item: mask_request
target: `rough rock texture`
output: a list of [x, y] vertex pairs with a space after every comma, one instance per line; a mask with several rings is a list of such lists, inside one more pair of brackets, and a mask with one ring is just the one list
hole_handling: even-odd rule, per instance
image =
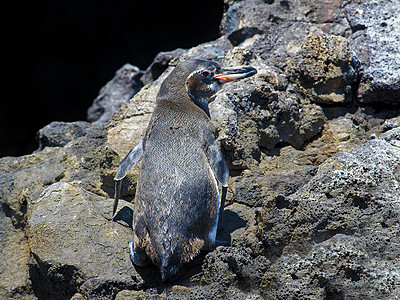
[[38, 131], [36, 138], [39, 142], [39, 149], [37, 150], [42, 150], [46, 147], [63, 147], [71, 141], [81, 137], [88, 136], [96, 135], [96, 131], [99, 127], [83, 121], [71, 122], [59, 122], [55, 121], [47, 125]]
[[350, 24], [353, 33], [349, 41], [351, 46], [357, 54], [362, 64], [360, 87], [358, 91], [359, 101], [363, 103], [385, 103], [393, 105], [400, 105], [400, 54], [397, 50], [400, 46], [400, 21], [397, 13], [400, 9], [400, 3], [397, 1], [381, 1], [364, 1], [346, 6], [346, 16]]
[[136, 67], [126, 63], [122, 68], [117, 71], [114, 78], [105, 85], [100, 91], [98, 96], [89, 108], [87, 113], [89, 122], [104, 123], [108, 122], [116, 110], [124, 103], [129, 101], [129, 99], [141, 89], [143, 85], [140, 79], [143, 73]]
[[368, 298], [373, 295], [376, 299], [389, 298], [399, 287], [400, 274], [395, 271], [399, 264], [400, 250], [399, 246], [400, 238], [398, 225], [400, 202], [400, 149], [390, 143], [380, 139], [375, 139], [349, 152], [341, 152], [321, 164], [317, 173], [308, 183], [291, 196], [283, 198], [262, 209], [257, 217], [259, 239], [271, 250], [266, 255], [275, 261], [274, 267], [264, 274], [262, 286], [264, 296], [269, 299], [290, 299], [311, 297], [322, 298], [329, 296], [339, 298]]
[[298, 52], [294, 49], [291, 51], [295, 54], [291, 60], [292, 65], [287, 66], [289, 72], [291, 71], [294, 80], [298, 80], [299, 84], [306, 90], [306, 95], [315, 102], [323, 104], [345, 103], [353, 100], [355, 91], [357, 88], [357, 68], [359, 67], [357, 58], [351, 53], [346, 39], [339, 36], [325, 34], [321, 31], [316, 29], [310, 31], [309, 35], [304, 40]]
[[[220, 38], [191, 48], [160, 53], [144, 72], [126, 64], [102, 90], [89, 111], [89, 122], [53, 122], [38, 132], [39, 148], [35, 153], [21, 157], [4, 157], [0, 161], [0, 299], [328, 299], [397, 299], [400, 292], [400, 116], [398, 81], [398, 47], [400, 18], [396, 1], [232, 0], [226, 0]], [[138, 171], [136, 166], [123, 182], [122, 197], [115, 220], [111, 218], [114, 175], [121, 160], [142, 138], [155, 105], [155, 98], [161, 83], [180, 61], [197, 57], [215, 60], [225, 66], [249, 64], [257, 68], [258, 75], [225, 86], [209, 105], [218, 143], [229, 166], [231, 174], [224, 220], [218, 231], [218, 239], [227, 244], [201, 255], [186, 267], [186, 273], [175, 282], [162, 284], [156, 267], [134, 268], [129, 259], [127, 245], [131, 236], [132, 208]]]
[[30, 280], [28, 264], [29, 258], [29, 248], [24, 231], [15, 223], [11, 219], [12, 212], [9, 207], [5, 204], [3, 199], [0, 198], [2, 209], [0, 213], [0, 294], [1, 299], [36, 299], [33, 293]]
[[[137, 289], [143, 286], [143, 280], [138, 276], [128, 258], [128, 244], [130, 233], [129, 227], [121, 226], [117, 223], [111, 222], [110, 211], [112, 203], [108, 198], [94, 194], [82, 189], [79, 184], [62, 182], [52, 184], [46, 188], [38, 199], [32, 203], [32, 208], [29, 212], [28, 220], [29, 234], [28, 240], [31, 254], [35, 260], [30, 266], [35, 294], [40, 298], [50, 299], [59, 297], [68, 299], [74, 295], [78, 290], [94, 298], [101, 298], [108, 295], [114, 296], [119, 289]], [[107, 222], [112, 226], [103, 226]]]

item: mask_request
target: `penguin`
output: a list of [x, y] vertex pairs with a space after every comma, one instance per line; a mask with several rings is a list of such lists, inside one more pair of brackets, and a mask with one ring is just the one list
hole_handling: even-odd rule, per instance
[[257, 73], [256, 69], [250, 66], [222, 69], [219, 64], [208, 60], [195, 59], [180, 63], [161, 84], [156, 100], [156, 105], [143, 140], [130, 151], [122, 161], [115, 176], [115, 195], [113, 216], [117, 209], [121, 186], [121, 181], [134, 166], [141, 161], [133, 212], [133, 240], [129, 244], [130, 258], [135, 266], [146, 266], [151, 262], [159, 268], [162, 281], [171, 280], [183, 265], [191, 261], [203, 250], [207, 251], [215, 247], [218, 224], [222, 218], [229, 176], [229, 171], [215, 140], [214, 128], [211, 122], [208, 104], [210, 99], [221, 87], [224, 83], [248, 77]]

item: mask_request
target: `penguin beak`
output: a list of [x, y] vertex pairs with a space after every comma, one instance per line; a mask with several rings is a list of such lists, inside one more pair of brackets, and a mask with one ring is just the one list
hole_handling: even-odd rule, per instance
[[216, 80], [218, 80], [220, 83], [224, 83], [238, 80], [240, 79], [249, 77], [254, 75], [258, 72], [257, 71], [254, 67], [248, 66], [242, 66], [238, 67], [228, 68], [223, 68], [222, 73], [223, 74], [217, 74], [212, 78]]

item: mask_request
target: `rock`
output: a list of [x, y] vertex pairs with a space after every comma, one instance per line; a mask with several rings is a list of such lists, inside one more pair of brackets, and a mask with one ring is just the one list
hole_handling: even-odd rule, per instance
[[[367, 251], [369, 244], [357, 237], [344, 234], [337, 234], [330, 239], [312, 247], [312, 248], [306, 257], [294, 254], [288, 255], [280, 261], [263, 276], [261, 287], [264, 299], [304, 299], [308, 298], [323, 299], [329, 297], [333, 299], [382, 299], [389, 299], [398, 292], [396, 288], [396, 282], [399, 278], [396, 274], [394, 264], [380, 268], [375, 268], [381, 264], [379, 259], [372, 257]], [[371, 282], [368, 278], [374, 278]]]
[[400, 135], [400, 127], [397, 127], [384, 133], [381, 137], [382, 138], [391, 144], [391, 145], [399, 147]]
[[[244, 45], [250, 42], [252, 52], [273, 64], [281, 64], [289, 54], [300, 50], [305, 36], [309, 33], [312, 28], [318, 28], [332, 35], [332, 43], [339, 39], [346, 48], [347, 41], [342, 38], [348, 38], [350, 52], [345, 60], [337, 61], [339, 65], [335, 64], [335, 59], [349, 51], [337, 52], [333, 56], [333, 61], [325, 60], [327, 65], [339, 67], [345, 76], [335, 76], [334, 68], [322, 76], [329, 76], [325, 79], [341, 78], [330, 82], [337, 86], [343, 79], [346, 83], [340, 87], [342, 96], [318, 100], [323, 102], [349, 101], [352, 95], [358, 94], [358, 101], [364, 104], [379, 103], [398, 105], [398, 92], [399, 88], [398, 69], [400, 57], [397, 52], [399, 37], [400, 27], [396, 13], [399, 3], [389, 1], [360, 1], [356, 3], [339, 1], [271, 1], [254, 0], [250, 1], [226, 1], [226, 9], [221, 24], [221, 31], [228, 36], [234, 45]], [[342, 63], [346, 61], [352, 61], [351, 65]], [[334, 49], [336, 45], [332, 44], [328, 49]], [[307, 68], [309, 65], [299, 64], [297, 65]], [[361, 67], [359, 76], [355, 71]], [[351, 85], [352, 91], [347, 88]], [[312, 80], [313, 84], [319, 83]], [[338, 90], [334, 88], [328, 90]]]
[[303, 152], [298, 152], [294, 159], [296, 163], [301, 165], [308, 164], [318, 165], [338, 152], [349, 151], [369, 140], [371, 135], [378, 134], [384, 130], [383, 125], [383, 120], [371, 111], [360, 109], [353, 111], [347, 109], [333, 108], [327, 108], [324, 110], [327, 120], [321, 133], [321, 136], [309, 143], [305, 148]]
[[233, 247], [239, 248], [245, 251], [244, 253], [248, 253], [253, 257], [263, 256], [263, 245], [256, 236], [257, 232], [256, 220], [255, 218], [258, 208], [250, 207], [246, 205], [235, 202], [225, 208], [223, 216], [223, 220], [217, 234], [217, 239], [226, 242]]
[[[42, 265], [41, 256], [34, 256], [31, 242], [40, 237], [28, 230], [34, 228], [27, 215], [31, 214], [35, 203], [41, 199], [42, 192], [48, 187], [54, 184], [63, 184], [67, 182], [74, 182], [90, 194], [97, 193], [101, 195], [107, 195], [102, 189], [104, 185], [102, 181], [107, 173], [100, 170], [108, 164], [112, 164], [112, 154], [107, 162], [107, 154], [101, 144], [104, 134], [102, 126], [94, 125], [90, 127], [78, 128], [78, 132], [86, 131], [84, 136], [71, 136], [71, 141], [67, 142], [63, 148], [48, 146], [34, 154], [17, 158], [7, 157], [0, 160], [0, 189], [1, 207], [2, 253], [0, 261], [1, 273], [5, 278], [1, 280], [0, 294], [6, 298], [20, 299], [35, 299], [44, 293], [49, 293], [58, 297], [72, 296], [75, 288], [81, 277], [80, 273], [76, 271], [75, 266]], [[66, 132], [85, 122], [77, 124], [65, 124], [65, 129], [60, 123], [56, 128], [62, 132]], [[68, 243], [64, 237], [53, 246], [62, 249], [62, 244]], [[46, 276], [52, 276], [55, 281], [50, 284]], [[51, 130], [46, 131], [46, 136], [53, 136]], [[63, 289], [71, 282], [71, 289]], [[53, 291], [55, 287], [66, 292]], [[82, 255], [80, 247], [76, 255]], [[42, 270], [46, 270], [50, 273], [42, 274]], [[61, 218], [68, 216], [67, 211]], [[57, 238], [56, 234], [50, 237]], [[52, 217], [51, 213], [48, 217]], [[45, 245], [41, 245], [47, 249]]]
[[26, 225], [26, 216], [29, 200], [38, 198], [45, 187], [64, 178], [67, 171], [67, 165], [64, 159], [64, 152], [57, 148], [47, 148], [39, 153], [17, 158], [7, 157], [0, 160], [0, 167], [1, 171], [0, 180], [0, 197], [9, 212], [9, 216], [14, 224], [23, 229]]
[[[341, 11], [341, 0], [327, 1], [306, 1], [298, 0], [284, 1], [264, 0], [236, 1], [231, 1], [227, 0], [225, 3], [225, 11], [221, 23], [221, 32], [229, 36], [231, 40], [240, 42], [260, 32], [272, 34], [280, 27], [284, 27], [293, 24], [301, 28], [302, 24], [315, 24], [326, 32], [331, 31], [336, 34], [345, 32], [349, 28], [344, 15]], [[282, 28], [280, 28], [280, 32], [284, 34]], [[238, 41], [237, 35], [240, 39]]]
[[178, 62], [184, 60], [199, 58], [208, 60], [212, 60], [219, 63], [221, 62], [225, 55], [232, 47], [232, 45], [225, 35], [216, 40], [201, 44], [197, 46], [190, 49], [178, 57]]
[[25, 234], [18, 221], [13, 221], [11, 217], [13, 213], [9, 206], [4, 202], [3, 198], [0, 198], [0, 266], [0, 299], [36, 299], [32, 294], [32, 283], [30, 279], [28, 266], [29, 256], [29, 249]]
[[172, 51], [158, 53], [151, 64], [146, 70], [143, 75], [142, 74], [141, 81], [145, 84], [149, 84], [156, 80], [169, 66], [170, 63], [175, 59], [185, 52], [185, 50], [180, 48], [179, 48]]
[[315, 136], [321, 132], [325, 119], [321, 108], [308, 102], [303, 102], [296, 93], [288, 88], [284, 91], [275, 90], [274, 84], [264, 81], [263, 69], [261, 65], [259, 69], [260, 74], [255, 78], [232, 84], [225, 91], [218, 94], [215, 100], [210, 106], [210, 113], [218, 134], [218, 141], [225, 152], [228, 165], [232, 169], [240, 169], [253, 168], [260, 162], [260, 148], [271, 149], [280, 145], [291, 145], [298, 149]]
[[362, 67], [359, 87], [358, 92], [358, 100], [363, 104], [368, 104], [381, 103], [393, 105], [400, 105], [400, 99], [399, 93], [400, 85], [400, 55], [397, 50], [400, 46], [400, 24], [397, 12], [400, 8], [400, 3], [396, 1], [381, 1], [360, 1], [360, 3], [353, 3], [346, 6], [346, 16], [350, 24], [353, 33], [349, 40], [351, 48], [356, 52], [361, 62]]
[[124, 290], [120, 292], [119, 292], [116, 297], [115, 300], [122, 300], [139, 299], [150, 299], [150, 297], [147, 292], [141, 291]]
[[360, 297], [370, 299], [380, 299], [399, 293], [399, 286], [393, 283], [399, 280], [397, 273], [392, 273], [397, 263], [390, 258], [399, 256], [399, 238], [396, 234], [400, 198], [399, 173], [400, 149], [381, 139], [375, 139], [349, 152], [338, 153], [321, 165], [315, 177], [294, 194], [286, 198], [284, 206], [276, 204], [262, 210], [257, 216], [258, 226], [258, 236], [265, 246], [267, 257], [274, 261], [273, 266], [265, 275], [263, 279], [264, 296], [274, 299], [293, 299], [294, 295], [301, 297], [319, 297], [332, 294], [344, 298]]
[[[21, 157], [0, 158], [0, 298], [11, 299], [159, 299], [309, 299], [389, 299], [399, 293], [399, 254], [400, 109], [395, 108], [397, 83], [396, 52], [389, 48], [396, 44], [398, 16], [394, 12], [398, 3], [378, 1], [251, 0], [245, 1], [226, 0], [220, 38], [191, 48], [159, 53], [150, 66], [143, 72], [130, 65], [125, 65], [101, 91], [89, 113], [92, 122], [53, 122], [40, 130], [38, 136], [41, 146], [35, 153]], [[142, 138], [154, 108], [156, 96], [162, 82], [178, 62], [196, 57], [215, 60], [224, 66], [253, 65], [258, 71], [256, 76], [225, 85], [209, 105], [218, 142], [231, 172], [225, 209], [217, 237], [224, 245], [203, 254], [185, 268], [187, 272], [174, 282], [161, 284], [156, 267], [136, 268], [130, 263], [127, 246], [132, 234], [131, 214], [139, 165], [124, 179], [122, 195], [128, 202], [120, 201], [118, 215], [111, 219], [114, 188], [113, 178], [121, 160]]]
[[71, 141], [84, 136], [95, 136], [99, 134], [95, 132], [101, 127], [99, 126], [92, 126], [90, 123], [82, 121], [78, 121], [76, 122], [53, 122], [47, 125], [39, 130], [36, 137], [39, 142], [39, 150], [43, 150], [46, 146], [55, 147], [62, 147]]
[[292, 50], [293, 54], [292, 60], [287, 67], [287, 71], [293, 74], [293, 81], [298, 81], [302, 88], [306, 90], [306, 94], [313, 102], [324, 104], [347, 103], [353, 100], [357, 87], [358, 58], [350, 52], [346, 38], [326, 34], [321, 31], [314, 28], [309, 33], [298, 50]]
[[28, 238], [31, 254], [36, 261], [30, 266], [35, 294], [40, 298], [69, 298], [79, 291], [89, 296], [104, 299], [111, 299], [120, 288], [138, 289], [144, 284], [130, 262], [128, 254], [128, 243], [131, 233], [131, 229], [110, 221], [113, 200], [90, 193], [71, 183], [55, 183], [44, 190], [41, 196], [31, 204], [28, 220]]
[[114, 78], [105, 85], [100, 91], [99, 95], [94, 101], [92, 105], [88, 110], [88, 121], [91, 122], [104, 123], [108, 122], [114, 113], [122, 104], [126, 102], [141, 89], [143, 85], [139, 78], [143, 73], [136, 67], [129, 64], [126, 64], [116, 72]]
[[268, 268], [270, 263], [265, 257], [259, 256], [255, 259], [243, 249], [232, 247], [218, 247], [217, 249], [206, 256], [201, 274], [200, 284], [207, 288], [202, 290], [203, 293], [197, 291], [196, 296], [205, 299], [230, 298], [235, 297], [238, 299], [243, 298], [262, 299], [256, 291], [259, 284], [264, 273]]
[[325, 33], [317, 27], [306, 24], [294, 24], [288, 27], [278, 29], [274, 32], [262, 34], [258, 34], [246, 40], [235, 48], [240, 49], [246, 56], [248, 62], [258, 57], [268, 64], [283, 69], [287, 78], [296, 85], [300, 87], [302, 92], [311, 100], [317, 103], [328, 104], [351, 102], [355, 96], [358, 85], [358, 72], [359, 64], [357, 56], [351, 52], [346, 39], [342, 37]]

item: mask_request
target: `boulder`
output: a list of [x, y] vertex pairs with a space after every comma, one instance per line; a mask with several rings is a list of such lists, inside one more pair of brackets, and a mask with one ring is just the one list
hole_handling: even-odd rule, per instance
[[292, 80], [296, 81], [305, 91], [305, 95], [313, 101], [317, 103], [326, 104], [347, 103], [352, 102], [356, 94], [359, 62], [357, 57], [350, 50], [348, 46], [348, 41], [343, 37], [327, 34], [314, 27], [303, 41], [300, 48], [291, 50], [293, 55], [290, 59], [287, 68], [287, 72], [292, 75]]
[[95, 125], [92, 126], [90, 123], [82, 121], [70, 122], [64, 122], [54, 121], [44, 127], [38, 131], [36, 138], [39, 142], [39, 149], [37, 150], [42, 150], [46, 147], [63, 147], [71, 141], [76, 139], [80, 137], [89, 136], [96, 136], [101, 126]]
[[399, 218], [400, 192], [399, 177], [400, 163], [400, 149], [381, 139], [374, 139], [351, 151], [338, 153], [319, 166], [317, 174], [305, 185], [295, 193], [265, 207], [257, 216], [258, 236], [265, 246], [266, 255], [273, 262], [270, 270], [265, 273], [261, 287], [263, 295], [269, 299], [291, 299], [309, 297], [323, 298], [329, 295], [339, 298], [350, 298], [383, 299], [399, 293], [399, 286], [394, 283], [399, 281], [399, 277], [395, 270], [397, 263], [394, 258], [400, 256], [397, 222]]
[[154, 81], [160, 77], [169, 66], [172, 61], [185, 52], [185, 50], [180, 48], [179, 48], [172, 51], [162, 52], [158, 53], [151, 64], [150, 65], [146, 70], [143, 75], [142, 74], [141, 81], [145, 84], [150, 84]]
[[381, 103], [398, 106], [400, 102], [400, 55], [397, 50], [400, 46], [400, 25], [398, 13], [400, 6], [399, 1], [381, 1], [361, 1], [358, 3], [351, 3], [345, 6], [346, 13], [352, 32], [349, 41], [351, 47], [355, 52], [359, 58], [361, 63], [361, 74], [358, 92], [358, 100], [363, 104], [374, 104]]
[[228, 164], [231, 169], [240, 169], [253, 168], [259, 164], [261, 153], [260, 149], [270, 150], [278, 146], [291, 145], [298, 149], [302, 148], [306, 142], [310, 140], [321, 132], [325, 119], [321, 108], [300, 97], [293, 86], [285, 85], [285, 79], [279, 71], [254, 61], [254, 65], [257, 69], [259, 74], [242, 82], [232, 83], [216, 96], [215, 100], [210, 105], [210, 113], [218, 135], [217, 141], [223, 150]]
[[108, 122], [114, 113], [122, 104], [127, 102], [131, 98], [142, 88], [143, 84], [140, 79], [143, 73], [140, 69], [130, 64], [126, 64], [116, 71], [114, 78], [107, 83], [100, 91], [97, 97], [89, 108], [87, 114], [87, 118], [89, 122], [104, 123]]
[[36, 201], [32, 202], [28, 217], [28, 239], [31, 255], [35, 260], [29, 265], [35, 294], [39, 298], [56, 299], [69, 299], [79, 291], [91, 298], [104, 299], [112, 299], [120, 289], [140, 289], [144, 283], [130, 262], [128, 251], [128, 242], [132, 233], [130, 228], [111, 221], [112, 199], [102, 197], [84, 190], [76, 183], [59, 182], [47, 187]]
[[28, 265], [30, 255], [29, 254], [29, 248], [24, 231], [21, 227], [17, 220], [10, 218], [13, 214], [12, 209], [4, 202], [3, 198], [0, 198], [0, 253], [0, 299], [37, 299], [33, 294], [32, 285]]

